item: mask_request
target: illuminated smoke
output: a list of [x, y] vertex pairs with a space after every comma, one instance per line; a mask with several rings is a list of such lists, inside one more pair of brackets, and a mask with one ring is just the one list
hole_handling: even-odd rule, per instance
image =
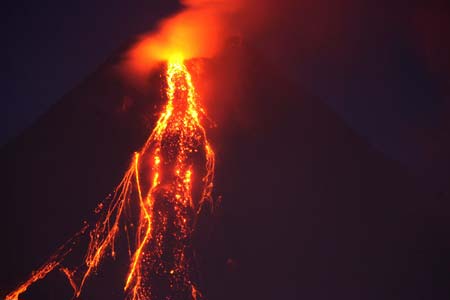
[[254, 7], [250, 9], [250, 4], [256, 0], [182, 0], [183, 9], [178, 13], [161, 21], [156, 29], [140, 36], [137, 42], [127, 54], [123, 68], [126, 74], [135, 81], [145, 80], [149, 74], [157, 68], [160, 62], [171, 60], [175, 57], [180, 57], [187, 60], [194, 58], [210, 58], [216, 55], [224, 46], [229, 38], [241, 34], [245, 23], [254, 18], [247, 14], [245, 21], [240, 17], [244, 12], [259, 11]]

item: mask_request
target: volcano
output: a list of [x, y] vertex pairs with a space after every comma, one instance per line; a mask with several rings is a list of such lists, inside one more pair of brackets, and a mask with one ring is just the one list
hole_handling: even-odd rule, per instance
[[[437, 202], [396, 162], [388, 159], [358, 136], [325, 104], [290, 82], [290, 76], [265, 61], [256, 50], [237, 42], [215, 58], [204, 62], [201, 76], [216, 84], [208, 93], [206, 107], [218, 126], [208, 129], [217, 158], [215, 198], [220, 200], [213, 213], [202, 214], [195, 237], [196, 257], [202, 291], [207, 299], [324, 299], [335, 298], [358, 299], [421, 299], [432, 292], [436, 299], [447, 299], [450, 294], [447, 286], [431, 277], [450, 265], [443, 257], [432, 253], [436, 242], [441, 249], [450, 249], [443, 210], [450, 211], [448, 203]], [[111, 193], [130, 163], [131, 154], [141, 147], [157, 121], [161, 100], [161, 76], [157, 72], [148, 79], [149, 89], [138, 89], [120, 79], [116, 72], [121, 53], [109, 60], [62, 99], [33, 125], [1, 150], [3, 208], [2, 213], [3, 252], [0, 260], [3, 267], [1, 293], [8, 291], [35, 269], [60, 245], [82, 226], [82, 220], [91, 221], [90, 212]], [[100, 266], [98, 272], [86, 285], [86, 295], [93, 299], [123, 299], [121, 278], [127, 273], [127, 263], [109, 258]], [[60, 272], [56, 271], [23, 295], [24, 299], [59, 299], [71, 296], [71, 287]], [[441, 237], [430, 242], [430, 234]], [[123, 247], [117, 250], [124, 253], [128, 250]], [[84, 255], [74, 250], [73, 256]]]

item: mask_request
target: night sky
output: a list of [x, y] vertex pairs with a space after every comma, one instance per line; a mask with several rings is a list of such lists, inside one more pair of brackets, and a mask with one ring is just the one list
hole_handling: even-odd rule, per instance
[[88, 75], [92, 72], [114, 52], [140, 34], [154, 27], [158, 20], [179, 9], [178, 1], [134, 1], [128, 4], [121, 1], [73, 1], [65, 2], [48, 0], [46, 1], [7, 1], [2, 4], [2, 53], [4, 70], [2, 74], [2, 101], [0, 143], [4, 144], [12, 137], [17, 135], [39, 117], [69, 91], [75, 87]]
[[[205, 255], [206, 284], [213, 299], [333, 299], [447, 299], [450, 294], [449, 158], [450, 106], [450, 17], [447, 1], [415, 1], [306, 0], [284, 2], [274, 7], [263, 29], [242, 37], [244, 46], [228, 49], [208, 65], [211, 81], [219, 82], [213, 95], [217, 104], [208, 110], [220, 125], [210, 132], [218, 151], [217, 193], [225, 199], [209, 241], [198, 247]], [[117, 54], [139, 34], [154, 28], [158, 20], [180, 9], [178, 1], [62, 1], [27, 2], [9, 1], [2, 8], [3, 58], [1, 128], [2, 191], [7, 202], [2, 214], [2, 234], [10, 247], [5, 247], [1, 262], [8, 272], [1, 274], [0, 295], [22, 278], [74, 231], [99, 200], [111, 191], [129, 162], [129, 155], [141, 145], [149, 130], [149, 112], [157, 105], [160, 90], [155, 77], [150, 79], [152, 90], [136, 91], [112, 73]], [[44, 300], [64, 292], [45, 285], [32, 291]], [[107, 276], [115, 273], [107, 267], [106, 277], [99, 276], [100, 288], [94, 294], [111, 288]], [[48, 282], [62, 282], [55, 274]]]

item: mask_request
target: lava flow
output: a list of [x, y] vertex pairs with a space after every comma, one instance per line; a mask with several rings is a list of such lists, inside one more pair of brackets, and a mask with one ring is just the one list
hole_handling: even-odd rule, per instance
[[[107, 205], [102, 204], [98, 206], [102, 213], [100, 219], [90, 231], [90, 240], [83, 267], [71, 269], [63, 265], [64, 259], [74, 245], [72, 240], [65, 244], [37, 271], [32, 273], [28, 280], [6, 296], [6, 300], [16, 300], [32, 284], [56, 268], [66, 275], [74, 291], [74, 298], [79, 297], [87, 280], [97, 269], [102, 259], [107, 255], [116, 256], [115, 241], [123, 227], [127, 237], [135, 237], [134, 243], [129, 243], [130, 264], [128, 273], [124, 281], [125, 298], [134, 300], [181, 299], [198, 299], [202, 297], [198, 289], [192, 244], [192, 236], [196, 221], [203, 204], [212, 201], [212, 197], [215, 157], [202, 123], [205, 113], [199, 104], [191, 75], [182, 58], [174, 57], [168, 61], [166, 73], [167, 86], [166, 90], [167, 102], [150, 136], [140, 151], [135, 153], [130, 167], [115, 190]], [[138, 207], [139, 215], [134, 222], [127, 212], [133, 206]], [[83, 228], [75, 237], [83, 234], [88, 228]]]

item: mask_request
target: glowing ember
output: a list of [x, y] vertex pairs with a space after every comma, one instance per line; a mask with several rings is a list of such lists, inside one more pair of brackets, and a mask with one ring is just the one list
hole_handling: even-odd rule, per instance
[[[138, 205], [140, 213], [135, 231], [135, 244], [129, 248], [134, 249], [134, 253], [130, 252], [131, 260], [124, 287], [128, 298], [133, 300], [164, 299], [197, 299], [202, 297], [195, 283], [195, 272], [191, 239], [198, 214], [203, 203], [211, 200], [214, 172], [214, 153], [207, 139], [205, 130], [201, 122], [204, 111], [198, 104], [196, 92], [189, 71], [181, 58], [175, 57], [168, 61], [166, 74], [167, 86], [167, 103], [153, 131], [141, 150], [135, 154], [133, 162], [116, 189], [103, 216], [90, 232], [90, 240], [83, 268], [71, 270], [60, 265], [64, 258], [71, 250], [72, 241], [60, 248], [50, 260], [14, 291], [7, 295], [6, 300], [16, 300], [34, 282], [41, 279], [58, 266], [67, 277], [74, 290], [75, 297], [79, 296], [86, 281], [108, 252], [115, 257], [114, 243], [122, 223], [128, 236], [133, 223], [125, 218], [124, 209], [133, 204]], [[78, 235], [84, 234], [85, 227]]]

